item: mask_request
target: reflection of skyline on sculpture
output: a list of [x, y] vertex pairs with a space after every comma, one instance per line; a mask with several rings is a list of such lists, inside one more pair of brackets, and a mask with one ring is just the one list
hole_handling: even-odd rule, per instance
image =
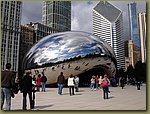
[[[74, 65], [78, 65], [76, 63], [75, 61], [86, 62], [91, 64], [89, 68], [82, 67], [82, 64], [78, 64], [82, 71], [81, 71], [75, 74], [79, 74], [82, 72], [88, 68], [88, 69], [94, 68], [95, 66], [99, 66], [103, 64], [105, 64], [109, 65], [108, 69], [110, 73], [115, 74], [116, 68], [116, 61], [114, 53], [111, 47], [104, 41], [98, 37], [93, 35], [89, 33], [83, 32], [70, 31], [68, 32], [63, 32], [50, 35], [43, 38], [36, 44], [31, 48], [24, 59], [23, 66], [24, 64], [24, 69], [32, 69], [48, 67], [56, 67], [57, 65], [70, 64], [75, 67]], [[68, 71], [72, 69], [68, 69], [64, 72], [70, 72]], [[56, 70], [59, 74], [60, 70], [60, 68], [58, 71]], [[101, 63], [99, 59], [103, 60], [101, 61]], [[94, 62], [97, 61], [99, 62]]]
[[[86, 37], [86, 35], [84, 36], [85, 33], [79, 34], [74, 35], [75, 32], [67, 32], [65, 33], [60, 33], [49, 36], [46, 37], [39, 41], [39, 43], [38, 43], [31, 48], [27, 55], [28, 58], [30, 58], [30, 62], [36, 63], [39, 65], [41, 65], [49, 62], [53, 63], [57, 62], [62, 61], [65, 59], [74, 58], [72, 57], [79, 56], [83, 56], [87, 54], [94, 53], [103, 53], [107, 55], [112, 56], [113, 52], [109, 52], [112, 50], [107, 50], [103, 41], [102, 40], [95, 37], [93, 37], [93, 40], [92, 40], [87, 37], [91, 37], [92, 39], [92, 35], [91, 34], [87, 34], [90, 35]], [[100, 46], [103, 45], [104, 47]], [[75, 40], [74, 38], [75, 36]], [[114, 58], [114, 55], [113, 56]]]

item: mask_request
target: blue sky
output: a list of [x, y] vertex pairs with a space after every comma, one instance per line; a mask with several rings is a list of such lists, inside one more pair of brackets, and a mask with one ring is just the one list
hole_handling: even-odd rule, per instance
[[[71, 21], [71, 28], [72, 30], [83, 31], [87, 32], [92, 33], [92, 10], [96, 5], [99, 1], [72, 1], [72, 9], [71, 14], [72, 12]], [[24, 3], [23, 1], [22, 19], [22, 24], [26, 24], [32, 22], [42, 22], [42, 1], [25, 1]], [[129, 31], [128, 16], [128, 12], [127, 5], [128, 3], [132, 3], [134, 1], [112, 1], [109, 3], [111, 3], [121, 10], [123, 13], [123, 17], [124, 29], [123, 27], [124, 32], [124, 36], [125, 40], [128, 39], [129, 39]], [[145, 12], [146, 10], [146, 2], [144, 1], [136, 1], [137, 5], [137, 12]]]

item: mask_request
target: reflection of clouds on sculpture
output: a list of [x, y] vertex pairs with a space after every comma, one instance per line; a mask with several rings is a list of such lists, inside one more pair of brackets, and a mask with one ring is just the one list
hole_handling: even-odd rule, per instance
[[65, 32], [57, 33], [50, 35], [47, 36], [43, 38], [36, 44], [32, 47], [26, 55], [23, 62], [23, 70], [26, 69], [33, 69], [31, 70], [33, 74], [37, 75], [37, 71], [38, 72], [44, 71], [44, 73], [47, 77], [47, 84], [51, 84], [56, 82], [57, 81], [57, 77], [62, 71], [64, 74], [65, 78], [67, 78], [72, 74], [75, 76], [94, 68], [99, 68], [103, 70], [111, 75], [114, 76], [116, 72], [116, 59], [113, 50], [105, 41], [100, 38], [89, 33], [84, 32], [80, 32], [70, 31], [69, 32]]
[[[82, 32], [73, 32], [69, 31], [71, 32], [63, 32], [50, 35], [43, 38], [36, 44], [30, 49], [26, 56], [24, 60], [24, 64], [25, 64], [24, 68], [29, 68], [34, 66], [34, 64], [41, 66], [41, 65], [49, 63], [53, 63], [62, 62], [65, 60], [77, 57], [79, 56], [84, 57], [88, 55], [89, 54], [94, 54], [105, 55], [109, 57], [110, 58], [114, 58], [113, 60], [115, 60], [114, 52], [113, 51], [111, 47], [105, 42], [101, 39], [100, 38], [88, 33]], [[114, 63], [117, 61], [113, 61]]]

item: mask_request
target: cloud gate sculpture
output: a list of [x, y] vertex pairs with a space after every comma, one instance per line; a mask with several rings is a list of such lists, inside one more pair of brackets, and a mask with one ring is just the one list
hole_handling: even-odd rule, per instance
[[62, 32], [49, 35], [43, 38], [30, 49], [24, 58], [23, 65], [23, 70], [27, 69], [31, 69], [32, 74], [36, 75], [39, 73], [44, 72], [44, 73], [47, 77], [48, 78], [47, 83], [48, 84], [56, 83], [58, 75], [62, 72], [63, 72], [66, 79], [71, 75], [69, 74], [78, 75], [87, 71], [94, 68], [100, 68], [104, 69], [106, 73], [112, 76], [114, 76], [116, 72], [116, 60], [115, 55], [112, 48], [105, 41], [98, 37], [92, 34], [84, 32], [74, 31], [70, 31], [68, 32]]

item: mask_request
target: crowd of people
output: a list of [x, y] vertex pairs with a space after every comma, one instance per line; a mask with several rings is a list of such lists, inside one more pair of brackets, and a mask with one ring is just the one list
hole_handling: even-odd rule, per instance
[[[11, 65], [12, 64], [8, 63], [6, 65], [6, 71], [5, 69], [2, 73], [1, 82], [1, 110], [3, 110], [4, 101], [6, 98], [6, 110], [11, 110], [11, 98], [15, 98], [14, 94], [17, 94], [20, 89], [21, 94], [22, 92], [23, 94], [23, 101], [22, 110], [27, 110], [27, 93], [29, 98], [30, 109], [34, 109], [35, 107], [35, 93], [40, 91], [45, 93], [46, 89], [45, 85], [46, 87], [47, 78], [44, 73], [44, 72], [39, 73], [37, 76], [33, 75], [33, 77], [30, 70], [25, 70], [25, 74], [24, 74], [20, 83], [18, 86], [16, 86], [14, 73], [9, 69], [11, 69]], [[100, 75], [101, 76], [95, 75], [97, 76], [92, 75], [90, 82], [91, 80], [90, 89], [93, 90], [103, 90], [103, 97], [104, 99], [108, 99], [109, 98], [108, 93], [110, 93], [109, 88], [109, 86], [116, 86], [116, 80], [113, 79], [115, 78], [108, 78], [107, 74], [104, 74], [104, 76]], [[67, 83], [69, 94], [70, 96], [75, 95], [75, 92], [79, 92], [79, 77], [72, 74], [71, 73], [68, 79], [67, 78]], [[63, 72], [60, 72], [60, 74], [57, 78], [58, 92], [59, 96], [63, 94], [63, 87], [65, 86], [66, 80], [64, 75]], [[125, 85], [125, 79], [124, 77], [120, 77], [117, 85], [118, 85], [123, 89]], [[140, 90], [140, 83], [137, 82], [137, 89]]]

